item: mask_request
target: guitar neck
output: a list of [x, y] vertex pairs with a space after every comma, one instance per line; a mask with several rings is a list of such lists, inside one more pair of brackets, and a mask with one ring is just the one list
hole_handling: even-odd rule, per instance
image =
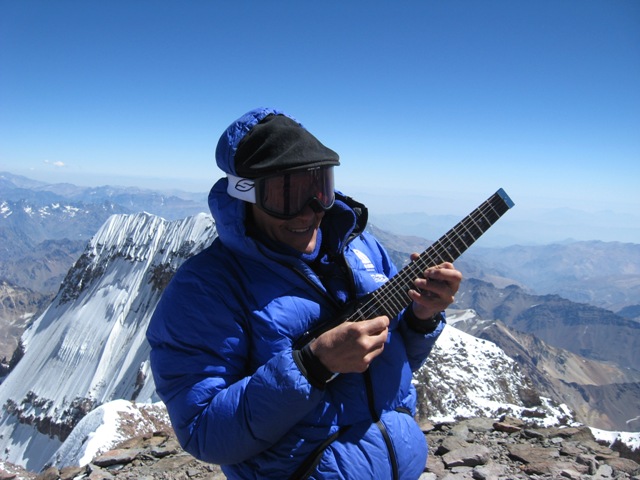
[[407, 291], [413, 287], [414, 278], [423, 277], [424, 270], [446, 262], [453, 262], [515, 204], [502, 188], [495, 193], [491, 196], [421, 254], [419, 258], [409, 264], [402, 269], [393, 277], [370, 295], [358, 306], [347, 320], [352, 321], [364, 320], [381, 315], [386, 315], [392, 318], [401, 312], [410, 302]]

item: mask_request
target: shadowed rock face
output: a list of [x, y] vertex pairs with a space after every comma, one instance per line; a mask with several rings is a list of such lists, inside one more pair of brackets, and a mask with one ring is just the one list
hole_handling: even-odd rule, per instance
[[[640, 476], [640, 464], [629, 458], [625, 458], [607, 446], [597, 443], [588, 427], [533, 427], [520, 420], [509, 418], [499, 419], [473, 418], [454, 423], [438, 424], [423, 422], [422, 427], [430, 449], [430, 455], [421, 480], [455, 479], [555, 479], [559, 478], [582, 479], [614, 478], [619, 479], [632, 479]], [[5, 473], [0, 467], [0, 478], [47, 479], [106, 479], [110, 478], [133, 479], [198, 479], [221, 480], [225, 478], [218, 466], [198, 461], [182, 450], [171, 430], [167, 429], [156, 433], [132, 438], [95, 458], [89, 465], [78, 467], [67, 467], [61, 470], [53, 467], [39, 474], [20, 471], [10, 465], [5, 465]]]

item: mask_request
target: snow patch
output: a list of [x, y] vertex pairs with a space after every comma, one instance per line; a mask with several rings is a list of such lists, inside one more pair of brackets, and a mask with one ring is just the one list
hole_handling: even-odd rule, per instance
[[124, 440], [170, 427], [169, 419], [164, 405], [160, 403], [148, 404], [137, 404], [124, 400], [115, 400], [102, 405], [91, 412], [81, 420], [70, 435], [51, 458], [48, 464], [61, 468], [68, 466], [84, 466], [91, 462], [93, 458], [111, 449]]
[[590, 429], [596, 439], [596, 440], [605, 442], [610, 446], [614, 444], [618, 440], [631, 449], [636, 450], [640, 449], [640, 432], [619, 432], [602, 430], [590, 427]]

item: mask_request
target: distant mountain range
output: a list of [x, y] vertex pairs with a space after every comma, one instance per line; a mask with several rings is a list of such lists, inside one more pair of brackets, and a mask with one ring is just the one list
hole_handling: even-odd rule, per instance
[[[69, 184], [48, 184], [5, 172], [0, 174], [0, 239], [4, 247], [0, 251], [0, 278], [17, 286], [48, 294], [55, 293], [65, 273], [82, 250], [85, 243], [112, 214], [147, 212], [172, 221], [202, 212], [209, 213], [205, 194], [192, 194], [177, 191], [169, 195], [153, 191], [130, 187], [80, 187]], [[618, 312], [628, 318], [640, 318], [640, 244], [591, 241], [532, 246], [482, 247], [483, 238], [456, 262], [467, 276], [487, 280], [499, 287], [515, 283], [535, 294], [557, 294], [573, 301], [587, 303]], [[421, 236], [409, 237], [403, 234], [403, 228], [382, 230], [374, 219], [371, 229], [387, 240], [387, 246], [398, 253], [394, 259], [399, 266], [408, 260], [406, 251], [421, 251], [456, 223], [452, 217], [428, 217], [433, 220], [431, 229], [419, 229]], [[501, 219], [485, 236], [496, 236], [494, 229], [501, 228]], [[427, 241], [429, 231], [437, 235]], [[405, 248], [406, 242], [413, 242], [412, 248]], [[404, 216], [399, 214], [396, 218], [399, 222]], [[47, 257], [47, 265], [40, 260]]]
[[84, 187], [65, 183], [49, 184], [6, 172], [0, 172], [0, 204], [4, 201], [10, 202], [22, 201], [33, 206], [32, 214], [42, 213], [46, 217], [46, 210], [60, 208], [71, 212], [77, 209], [76, 205], [104, 206], [107, 211], [114, 210], [110, 213], [127, 213], [150, 212], [169, 220], [173, 220], [203, 212], [208, 212], [206, 192], [195, 194], [184, 192], [171, 194], [135, 187], [101, 186], [97, 187]]
[[169, 220], [179, 219], [202, 212], [208, 212], [205, 194], [197, 201], [186, 193], [180, 197], [132, 187], [80, 187], [69, 184], [48, 184], [5, 172], [0, 174], [0, 264], [0, 277], [14, 285], [47, 294], [55, 293], [66, 273], [90, 239], [112, 214], [149, 212]]
[[[607, 242], [638, 243], [640, 239], [640, 212], [626, 213], [616, 213], [605, 210], [590, 212], [559, 206], [555, 208], [523, 211], [518, 203], [517, 192], [508, 192], [512, 194], [517, 208], [492, 228], [491, 232], [478, 242], [483, 247], [503, 247], [512, 245], [539, 246], [554, 243], [573, 243], [579, 241], [591, 241], [596, 239]], [[385, 210], [384, 200], [373, 197], [358, 198], [371, 208], [371, 221], [382, 228], [400, 235], [412, 235], [436, 239], [459, 221], [462, 215], [437, 215], [411, 211], [415, 206], [424, 204], [429, 199], [406, 197], [407, 213], [377, 213]], [[475, 205], [469, 205], [470, 212]]]

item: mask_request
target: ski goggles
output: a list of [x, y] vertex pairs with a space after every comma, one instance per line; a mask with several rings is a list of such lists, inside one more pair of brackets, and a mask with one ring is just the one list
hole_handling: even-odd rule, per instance
[[318, 207], [323, 210], [327, 210], [333, 206], [335, 198], [333, 166], [322, 166], [299, 170], [253, 179], [249, 179], [227, 174], [228, 182], [227, 193], [233, 197], [256, 205], [271, 216], [283, 219], [296, 218], [309, 204], [314, 210]]

